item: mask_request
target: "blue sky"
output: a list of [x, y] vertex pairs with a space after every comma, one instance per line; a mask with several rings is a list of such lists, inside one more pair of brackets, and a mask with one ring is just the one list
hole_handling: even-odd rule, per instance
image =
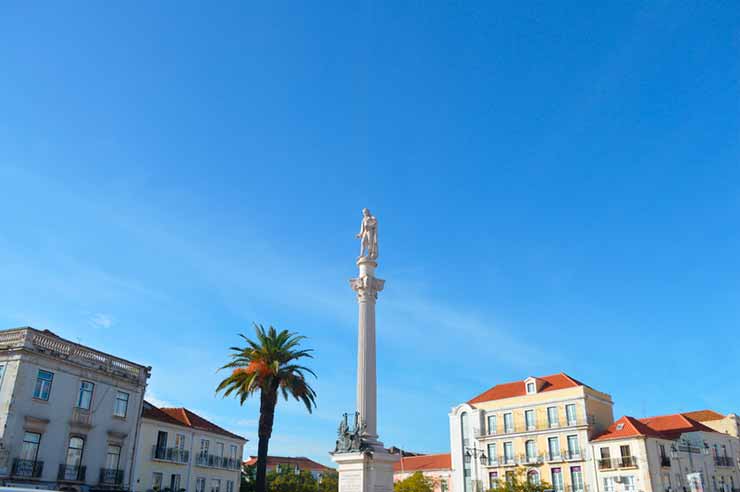
[[0, 9], [0, 215], [0, 327], [32, 325], [154, 367], [150, 385], [151, 400], [188, 407], [251, 439], [247, 453], [255, 453], [257, 408], [213, 396], [229, 348], [255, 321], [304, 333], [316, 354], [318, 410], [310, 417], [297, 404], [279, 404], [271, 453], [306, 455], [327, 463], [340, 413], [353, 410], [357, 306], [347, 281], [354, 274], [360, 209], [366, 205], [380, 218], [380, 276], [388, 281], [378, 304], [380, 434], [385, 443], [425, 452], [448, 450], [448, 410], [496, 383], [564, 371], [615, 397], [615, 413], [641, 416], [710, 407], [722, 412], [740, 411], [737, 346], [740, 298], [740, 8], [736, 2], [622, 2], [603, 3], [505, 2], [220, 2], [216, 5], [182, 2], [3, 3]]

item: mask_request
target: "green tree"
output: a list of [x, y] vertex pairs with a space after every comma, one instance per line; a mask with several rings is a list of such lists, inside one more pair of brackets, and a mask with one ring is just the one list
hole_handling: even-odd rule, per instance
[[498, 480], [494, 487], [490, 488], [488, 492], [543, 492], [552, 487], [549, 483], [538, 480], [536, 481], [528, 480], [526, 470], [522, 467], [518, 467], [510, 472], [509, 471], [507, 477]]
[[324, 473], [319, 484], [319, 492], [338, 492], [338, 473], [335, 471], [328, 471]]
[[242, 466], [241, 475], [240, 492], [255, 492], [256, 470], [256, 465], [246, 465], [246, 464]]
[[432, 480], [424, 476], [421, 472], [418, 471], [405, 479], [397, 482], [394, 485], [394, 492], [433, 492], [433, 484]]
[[246, 343], [246, 347], [231, 347], [231, 361], [221, 368], [233, 370], [218, 386], [216, 392], [223, 392], [224, 398], [233, 395], [243, 405], [248, 398], [260, 392], [260, 412], [258, 428], [258, 455], [255, 485], [255, 492], [267, 492], [266, 470], [269, 442], [272, 433], [275, 411], [279, 391], [287, 401], [289, 396], [303, 402], [310, 414], [315, 406], [316, 393], [306, 380], [306, 373], [315, 377], [315, 373], [306, 367], [296, 364], [300, 359], [312, 358], [311, 349], [300, 349], [299, 345], [305, 337], [283, 330], [279, 332], [272, 326], [266, 331], [262, 325], [255, 324], [256, 340], [240, 335]]
[[317, 492], [318, 486], [317, 482], [309, 471], [303, 471], [297, 472], [293, 469], [286, 468], [280, 471], [273, 470], [267, 474], [268, 490], [271, 492]]

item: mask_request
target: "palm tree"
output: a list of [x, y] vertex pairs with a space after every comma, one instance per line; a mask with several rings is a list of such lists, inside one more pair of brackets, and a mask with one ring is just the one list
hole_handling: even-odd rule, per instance
[[255, 323], [256, 341], [241, 334], [247, 345], [243, 347], [230, 347], [232, 360], [221, 369], [232, 369], [231, 374], [222, 381], [217, 388], [216, 393], [223, 391], [224, 398], [232, 395], [240, 400], [241, 405], [256, 392], [260, 391], [260, 412], [258, 432], [258, 454], [256, 478], [256, 492], [267, 492], [266, 465], [269, 441], [272, 433], [275, 409], [279, 390], [287, 401], [289, 395], [304, 403], [309, 413], [316, 407], [315, 399], [316, 393], [306, 380], [306, 373], [316, 376], [309, 368], [296, 364], [299, 359], [312, 358], [311, 349], [299, 349], [300, 342], [306, 338], [284, 330], [279, 332], [272, 326], [266, 331], [263, 326]]

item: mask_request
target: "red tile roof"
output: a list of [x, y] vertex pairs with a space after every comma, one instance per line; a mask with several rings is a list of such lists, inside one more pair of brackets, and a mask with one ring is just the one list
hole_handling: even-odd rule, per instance
[[394, 464], [394, 472], [410, 472], [436, 470], [451, 470], [451, 456], [449, 452], [445, 454], [435, 454], [416, 456], [403, 457], [402, 459]]
[[151, 419], [174, 425], [182, 426], [193, 429], [205, 431], [239, 440], [248, 441], [243, 437], [228, 431], [185, 408], [169, 408], [165, 407], [159, 408], [145, 401], [142, 413], [142, 417]]
[[[468, 403], [471, 404], [526, 395], [525, 379], [523, 380], [497, 385], [470, 400]], [[564, 373], [560, 373], [552, 375], [539, 377], [536, 378], [539, 384], [538, 393], [563, 389], [573, 387], [588, 386]]]
[[[306, 457], [291, 457], [269, 456], [267, 458], [267, 468], [273, 468], [277, 465], [296, 465], [300, 470], [315, 471], [320, 471], [324, 472], [333, 470], [334, 469], [316, 462]], [[244, 461], [245, 465], [250, 466], [255, 465], [257, 461], [257, 457], [251, 455], [248, 460]]]
[[687, 412], [682, 414], [694, 420], [701, 422], [709, 421], [720, 420], [725, 418], [725, 416], [715, 411], [706, 409], [704, 410], [695, 411], [691, 412]]
[[669, 415], [659, 416], [638, 419], [628, 416], [623, 416], [615, 422], [603, 433], [592, 441], [601, 441], [615, 439], [634, 437], [655, 437], [673, 440], [678, 438], [682, 433], [699, 431], [710, 432], [717, 432], [686, 415], [689, 414], [673, 414]]

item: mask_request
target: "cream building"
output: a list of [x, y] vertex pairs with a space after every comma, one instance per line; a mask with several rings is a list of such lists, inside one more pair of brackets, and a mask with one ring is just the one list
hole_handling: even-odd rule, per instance
[[159, 408], [145, 401], [142, 413], [135, 468], [133, 490], [137, 492], [153, 491], [190, 492], [239, 492], [243, 449], [246, 439], [228, 431], [184, 408]]
[[0, 484], [63, 490], [124, 490], [129, 488], [140, 412], [150, 368], [66, 340], [50, 332], [27, 327], [0, 331]]
[[499, 480], [506, 480], [519, 473], [528, 481], [549, 483], [558, 491], [584, 492], [595, 479], [595, 470], [591, 463], [589, 440], [607, 429], [613, 421], [612, 402], [610, 395], [596, 390], [565, 374], [561, 373], [542, 377], [530, 377], [524, 380], [498, 385], [466, 402], [455, 407], [449, 415], [450, 423], [452, 479], [454, 492], [478, 492], [488, 489]]
[[738, 492], [740, 485], [740, 471], [738, 467], [738, 438], [731, 434], [713, 429], [690, 416], [695, 415], [702, 418], [712, 413], [720, 417], [712, 419], [721, 429], [731, 420], [710, 411], [702, 411], [637, 419], [627, 416], [622, 417], [609, 427], [607, 431], [593, 440], [592, 451], [597, 467], [596, 492], [671, 492], [697, 490], [712, 492]]

